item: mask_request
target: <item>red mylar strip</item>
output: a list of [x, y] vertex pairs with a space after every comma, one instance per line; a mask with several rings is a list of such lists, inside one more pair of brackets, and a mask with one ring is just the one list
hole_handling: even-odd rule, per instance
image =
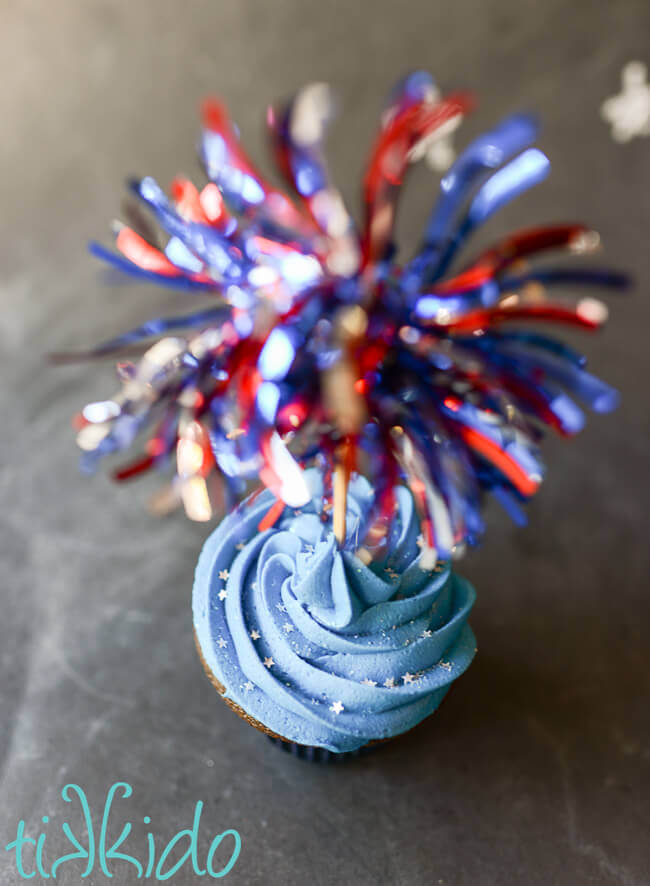
[[155, 464], [155, 457], [152, 455], [147, 455], [117, 470], [113, 474], [113, 479], [118, 482], [125, 481], [149, 470]]
[[116, 239], [116, 248], [132, 263], [143, 269], [163, 276], [172, 277], [183, 276], [183, 272], [178, 268], [159, 250], [130, 228], [125, 226], [120, 229]]
[[285, 507], [285, 503], [278, 499], [276, 500], [259, 523], [257, 528], [260, 533], [272, 527], [277, 521], [281, 515]]
[[590, 233], [590, 229], [580, 223], [571, 223], [527, 229], [517, 232], [484, 252], [479, 257], [475, 264], [491, 266], [496, 274], [506, 266], [517, 260], [533, 254], [545, 251], [575, 246], [579, 239]]
[[205, 224], [210, 223], [203, 209], [198, 189], [190, 180], [182, 177], [176, 177], [172, 182], [170, 189], [171, 194], [176, 204], [177, 210], [182, 217], [189, 221]]
[[549, 301], [544, 304], [536, 305], [523, 305], [471, 312], [467, 314], [450, 324], [439, 325], [440, 329], [456, 332], [468, 332], [480, 329], [486, 329], [495, 324], [516, 320], [533, 320], [563, 324], [591, 330], [600, 328], [604, 321], [578, 312], [577, 307], [569, 307]]
[[458, 433], [469, 447], [491, 463], [525, 496], [532, 496], [537, 490], [540, 484], [529, 477], [515, 461], [496, 443], [473, 428], [458, 423]]
[[374, 147], [364, 180], [364, 197], [366, 221], [363, 237], [363, 266], [381, 258], [391, 238], [399, 187], [402, 183], [409, 162], [408, 157], [409, 152], [417, 142], [454, 117], [464, 114], [473, 106], [473, 100], [469, 94], [457, 93], [433, 105], [425, 100], [408, 107], [396, 115], [379, 137]]

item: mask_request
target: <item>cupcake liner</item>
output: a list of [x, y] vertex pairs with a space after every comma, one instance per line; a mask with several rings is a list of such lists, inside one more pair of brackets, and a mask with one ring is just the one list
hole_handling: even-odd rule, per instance
[[341, 752], [334, 752], [322, 747], [302, 745], [288, 740], [267, 735], [267, 740], [285, 752], [300, 759], [321, 764], [332, 764], [365, 756], [373, 751], [376, 746], [374, 743], [365, 745], [353, 751]]

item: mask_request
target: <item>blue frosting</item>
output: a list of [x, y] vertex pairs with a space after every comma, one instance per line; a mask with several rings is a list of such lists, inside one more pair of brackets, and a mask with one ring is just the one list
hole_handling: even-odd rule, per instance
[[227, 516], [207, 540], [197, 566], [193, 593], [193, 617], [198, 643], [206, 665], [226, 690], [225, 695], [271, 731], [300, 744], [324, 747], [335, 752], [354, 750], [371, 740], [390, 737], [408, 730], [436, 709], [452, 682], [468, 667], [475, 653], [475, 638], [466, 621], [476, 595], [471, 585], [440, 562], [431, 571], [419, 568], [419, 524], [410, 493], [403, 487], [397, 488], [397, 510], [383, 558], [366, 566], [354, 553], [363, 539], [373, 494], [364, 477], [355, 477], [349, 487], [346, 543], [339, 549], [328, 521], [323, 522], [321, 475], [315, 470], [306, 472], [313, 500], [298, 512], [286, 507], [275, 527], [260, 533], [256, 527], [275, 500], [267, 491]]

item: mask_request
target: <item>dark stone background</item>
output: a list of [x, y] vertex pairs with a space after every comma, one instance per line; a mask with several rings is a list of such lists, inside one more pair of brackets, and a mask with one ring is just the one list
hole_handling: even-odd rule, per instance
[[[68, 781], [83, 786], [98, 817], [107, 787], [122, 778], [135, 788], [114, 821], [136, 821], [130, 851], [146, 856], [142, 817], [148, 814], [160, 845], [191, 822], [195, 801], [205, 801], [202, 841], [229, 826], [240, 830], [244, 848], [229, 881], [241, 884], [634, 884], [649, 883], [650, 685], [646, 443], [649, 310], [650, 139], [617, 146], [598, 114], [603, 99], [619, 91], [620, 68], [634, 57], [648, 62], [649, 7], [641, 0], [612, 3], [513, 0], [397, 3], [386, 0], [245, 0], [47, 3], [25, 0], [0, 7], [0, 280], [2, 352], [0, 694], [0, 882], [20, 882], [4, 848], [22, 817], [33, 834], [49, 814], [45, 857], [71, 851], [60, 834], [61, 821], [80, 822], [59, 792]], [[489, 238], [534, 222], [585, 219], [603, 234], [607, 260], [634, 272], [639, 284], [631, 296], [611, 296], [612, 320], [602, 336], [570, 336], [591, 356], [591, 366], [623, 391], [622, 405], [614, 417], [594, 417], [578, 441], [547, 444], [548, 478], [521, 531], [493, 509], [486, 543], [460, 567], [480, 591], [472, 622], [480, 642], [478, 659], [430, 722], [367, 759], [341, 768], [316, 768], [279, 753], [220, 703], [198, 664], [192, 641], [190, 594], [193, 569], [206, 529], [179, 516], [157, 523], [142, 508], [151, 483], [115, 489], [104, 475], [92, 480], [79, 475], [70, 419], [80, 405], [114, 391], [111, 366], [46, 367], [46, 351], [85, 346], [151, 316], [187, 307], [178, 296], [149, 287], [108, 286], [84, 248], [89, 237], [110, 241], [108, 221], [118, 214], [125, 175], [149, 172], [166, 182], [180, 170], [196, 176], [197, 105], [204, 94], [217, 91], [226, 99], [255, 158], [263, 158], [262, 117], [267, 102], [314, 78], [331, 81], [342, 96], [342, 112], [331, 137], [332, 167], [350, 203], [357, 198], [363, 161], [385, 93], [396, 77], [417, 66], [430, 69], [445, 88], [474, 88], [481, 104], [456, 139], [458, 146], [514, 109], [537, 109], [545, 123], [541, 143], [553, 162], [552, 178], [501, 213], [490, 225]], [[403, 242], [415, 243], [436, 186], [425, 167], [415, 172], [399, 225]], [[78, 884], [81, 867], [63, 866], [57, 882]], [[132, 869], [116, 865], [114, 883], [134, 883]], [[186, 865], [172, 882], [198, 882]], [[91, 883], [108, 882], [96, 870]]]

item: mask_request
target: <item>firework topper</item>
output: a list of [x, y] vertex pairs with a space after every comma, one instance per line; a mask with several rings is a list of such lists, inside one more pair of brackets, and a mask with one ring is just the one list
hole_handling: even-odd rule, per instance
[[[79, 356], [117, 358], [121, 388], [111, 399], [87, 405], [77, 420], [84, 467], [91, 471], [102, 456], [137, 447], [141, 454], [114, 473], [122, 481], [158, 466], [176, 474], [151, 504], [160, 513], [182, 503], [189, 517], [201, 521], [236, 505], [255, 480], [268, 490], [247, 503], [247, 530], [238, 550], [266, 534], [304, 533], [296, 574], [309, 574], [309, 558], [344, 556], [339, 569], [363, 571], [348, 560], [386, 581], [386, 569], [398, 576], [414, 558], [420, 571], [431, 573], [482, 535], [481, 495], [491, 492], [518, 522], [524, 519], [521, 504], [536, 492], [544, 476], [538, 448], [545, 426], [568, 437], [581, 429], [584, 418], [576, 399], [600, 413], [616, 407], [617, 392], [585, 370], [585, 358], [543, 330], [546, 323], [596, 329], [606, 320], [606, 306], [583, 292], [586, 286], [622, 287], [626, 278], [612, 271], [567, 263], [535, 265], [532, 260], [551, 251], [590, 253], [600, 245], [597, 233], [578, 223], [527, 228], [464, 260], [463, 254], [474, 232], [505, 204], [546, 177], [550, 161], [534, 145], [538, 124], [527, 114], [512, 115], [469, 145], [445, 173], [420, 243], [411, 258], [397, 262], [394, 234], [398, 200], [410, 165], [434, 139], [454, 129], [473, 102], [464, 92], [441, 98], [430, 76], [419, 71], [400, 82], [389, 96], [363, 180], [363, 223], [358, 226], [329, 176], [324, 154], [325, 133], [334, 109], [329, 87], [311, 83], [287, 103], [268, 109], [267, 124], [275, 163], [291, 187], [291, 197], [268, 183], [249, 161], [223, 105], [211, 99], [203, 104], [200, 152], [208, 182], [198, 187], [184, 177], [174, 180], [168, 194], [149, 176], [129, 183], [139, 205], [129, 208], [129, 223], [115, 226], [115, 251], [92, 243], [93, 253], [131, 276], [181, 290], [196, 306], [183, 316], [158, 317]], [[374, 607], [424, 594], [419, 583], [362, 591], [350, 577], [344, 612], [331, 624], [317, 586], [291, 597], [321, 628], [346, 633]], [[210, 670], [229, 701], [277, 736], [265, 708], [250, 715], [248, 700], [281, 658], [277, 649], [247, 667], [247, 653], [235, 656], [248, 688], [241, 699], [215, 657]], [[426, 674], [459, 640], [457, 635], [414, 666], [386, 671], [386, 684], [367, 676], [365, 689], [381, 693], [408, 686], [407, 702], [426, 697]], [[279, 737], [340, 752], [394, 733], [374, 722], [356, 743], [299, 732]], [[209, 628], [199, 651], [237, 648], [225, 622], [219, 639]], [[339, 730], [352, 703], [334, 697], [326, 715]], [[288, 528], [287, 519], [308, 513], [318, 522], [305, 529]], [[212, 588], [225, 606], [231, 569], [222, 568], [224, 585]], [[337, 656], [324, 641], [310, 644]], [[287, 644], [298, 625], [288, 620]], [[410, 559], [399, 555], [418, 541]], [[437, 631], [425, 624], [423, 641]], [[417, 721], [433, 707], [420, 705]], [[405, 542], [412, 520], [418, 531]], [[408, 717], [396, 731], [414, 724]]]

